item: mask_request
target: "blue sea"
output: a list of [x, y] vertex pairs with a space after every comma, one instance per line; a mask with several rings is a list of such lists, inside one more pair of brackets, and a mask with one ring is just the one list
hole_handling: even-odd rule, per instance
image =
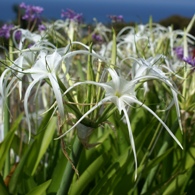
[[[44, 12], [42, 14], [43, 17], [50, 19], [60, 19], [61, 11], [62, 9], [66, 10], [68, 8], [72, 9], [77, 12], [83, 14], [84, 20], [87, 24], [93, 22], [94, 17], [100, 22], [105, 23], [109, 22], [108, 15], [123, 15], [125, 22], [130, 22], [147, 23], [151, 15], [154, 22], [157, 22], [168, 17], [172, 15], [179, 15], [190, 18], [194, 15], [195, 11], [195, 2], [187, 1], [184, 3], [177, 3], [177, 1], [173, 1], [162, 3], [165, 1], [158, 1], [158, 0], [150, 2], [138, 0], [136, 1], [124, 1], [124, 2], [120, 0], [116, 1], [88, 1], [82, 0], [78, 1], [74, 0], [70, 1], [62, 0], [29, 0], [24, 2], [27, 4], [40, 6], [44, 8]], [[3, 0], [3, 6], [0, 7], [0, 20], [6, 22], [15, 19], [15, 14], [13, 11], [13, 5], [20, 4], [22, 1], [16, 0], [6, 0], [8, 1]]]

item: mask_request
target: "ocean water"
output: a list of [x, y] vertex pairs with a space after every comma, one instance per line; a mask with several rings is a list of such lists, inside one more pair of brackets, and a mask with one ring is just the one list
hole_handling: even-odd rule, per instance
[[[174, 1], [170, 1], [170, 3], [163, 3], [163, 1], [154, 2], [150, 3], [138, 1], [133, 2], [131, 1], [120, 2], [119, 0], [117, 1], [101, 2], [103, 1], [86, 1], [88, 2], [82, 1], [66, 1], [58, 0], [54, 1], [50, 0], [43, 0], [39, 1], [37, 0], [31, 1], [30, 0], [24, 3], [28, 4], [35, 5], [43, 7], [44, 9], [42, 16], [49, 19], [60, 19], [61, 11], [62, 9], [66, 10], [68, 8], [72, 9], [77, 12], [83, 14], [84, 19], [87, 24], [93, 22], [93, 18], [95, 18], [100, 22], [106, 23], [110, 21], [107, 15], [123, 15], [125, 22], [130, 22], [147, 23], [151, 15], [154, 22], [158, 22], [158, 21], [166, 18], [172, 15], [179, 15], [191, 18], [195, 12], [195, 3], [189, 2], [182, 4], [178, 4]], [[14, 4], [18, 4], [22, 1], [16, 0], [7, 0], [4, 4], [0, 9], [0, 21], [9, 21], [14, 19], [15, 15], [12, 8]]]

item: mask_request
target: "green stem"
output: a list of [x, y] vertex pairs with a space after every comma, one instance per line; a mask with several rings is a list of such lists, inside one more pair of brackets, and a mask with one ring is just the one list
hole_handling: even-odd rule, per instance
[[[4, 127], [4, 136], [5, 138], [8, 133], [10, 128], [10, 115], [9, 111], [10, 105], [10, 97], [6, 97], [6, 98], [5, 102], [2, 103], [6, 103], [3, 106], [3, 115], [4, 123], [3, 121]], [[4, 178], [9, 174], [10, 168], [10, 152], [8, 152], [7, 155], [5, 162], [4, 173]], [[11, 39], [9, 39], [9, 54], [8, 58], [9, 62], [12, 62], [13, 60], [13, 56], [12, 52], [13, 50], [13, 44]]]
[[[4, 136], [5, 138], [8, 133], [10, 128], [9, 118], [10, 120], [9, 107], [9, 98], [6, 99], [8, 100], [6, 100], [4, 105], [3, 108], [4, 124]], [[10, 154], [8, 151], [7, 156], [5, 161], [4, 174], [4, 178], [9, 174], [10, 168]]]
[[[73, 170], [71, 163], [68, 162], [66, 166], [66, 168], [61, 181], [60, 187], [57, 193], [57, 195], [64, 195], [68, 194], [68, 190], [69, 191], [73, 176], [74, 176], [75, 170]], [[81, 153], [82, 151], [83, 146], [79, 140], [77, 136], [74, 142], [72, 151], [70, 157], [72, 159], [72, 163], [74, 164], [75, 168], [77, 164]]]

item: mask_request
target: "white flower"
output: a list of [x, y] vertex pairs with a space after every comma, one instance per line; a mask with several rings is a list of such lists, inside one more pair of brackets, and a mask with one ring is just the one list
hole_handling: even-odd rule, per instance
[[30, 137], [31, 130], [29, 114], [28, 109], [28, 99], [30, 95], [30, 93], [35, 84], [36, 84], [40, 81], [46, 78], [49, 78], [50, 82], [54, 92], [58, 106], [58, 108], [60, 115], [61, 119], [64, 118], [64, 110], [62, 96], [59, 85], [57, 81], [57, 78], [56, 73], [60, 67], [62, 60], [62, 58], [60, 54], [59, 54], [55, 51], [54, 53], [47, 55], [47, 53], [43, 52], [40, 53], [39, 58], [32, 68], [28, 69], [22, 72], [31, 74], [33, 80], [28, 87], [25, 93], [24, 102], [24, 107], [27, 119], [27, 121], [29, 129], [29, 139]]
[[[167, 61], [166, 57], [162, 55], [157, 55], [159, 56], [149, 58], [145, 60], [146, 59], [139, 58], [141, 59], [134, 59], [135, 61], [135, 63], [132, 70], [133, 76], [135, 78], [139, 78], [140, 76], [144, 76], [148, 75], [155, 76], [159, 77], [163, 82], [169, 86], [172, 93], [173, 99], [172, 103], [170, 104], [169, 108], [174, 104], [175, 104], [177, 116], [179, 124], [181, 131], [182, 131], [181, 117], [180, 113], [179, 104], [177, 96], [177, 93], [172, 83], [164, 71], [163, 73], [162, 69], [164, 69], [168, 71], [168, 73], [174, 74], [177, 77], [181, 79], [181, 77], [177, 76], [169, 67], [168, 61]], [[162, 64], [158, 65], [158, 63], [161, 59], [165, 60], [166, 64]], [[147, 86], [145, 84], [146, 90], [147, 88]], [[146, 84], [148, 83], [144, 83]]]
[[[19, 56], [12, 64], [12, 65], [7, 67], [3, 72], [0, 78], [0, 93], [2, 97], [2, 101], [4, 102], [6, 97], [17, 87], [19, 88], [19, 94], [21, 100], [22, 94], [22, 81], [21, 81], [24, 74], [22, 71], [24, 68], [31, 67], [32, 65], [35, 61], [35, 56], [34, 52], [22, 52]], [[11, 77], [11, 81], [10, 79]]]
[[180, 143], [171, 131], [164, 122], [160, 119], [158, 115], [151, 110], [151, 109], [141, 102], [136, 98], [135, 87], [136, 83], [140, 81], [138, 80], [145, 79], [159, 79], [158, 77], [154, 76], [145, 76], [137, 78], [132, 79], [134, 80], [128, 81], [123, 78], [119, 77], [115, 70], [109, 68], [108, 70], [111, 76], [112, 80], [106, 83], [100, 83], [92, 81], [79, 82], [70, 87], [64, 94], [64, 95], [70, 91], [70, 90], [79, 85], [84, 84], [92, 84], [104, 88], [105, 92], [105, 98], [104, 98], [84, 114], [70, 129], [56, 139], [62, 138], [64, 136], [74, 128], [89, 114], [98, 107], [105, 103], [106, 102], [110, 102], [114, 103], [116, 107], [117, 107], [120, 114], [122, 114], [123, 113], [126, 120], [127, 125], [129, 133], [130, 141], [131, 144], [135, 162], [135, 179], [137, 176], [137, 160], [135, 147], [134, 140], [131, 128], [131, 126], [127, 110], [131, 105], [135, 103], [143, 107], [151, 113], [161, 123], [168, 132], [181, 148], [182, 148], [181, 144]]

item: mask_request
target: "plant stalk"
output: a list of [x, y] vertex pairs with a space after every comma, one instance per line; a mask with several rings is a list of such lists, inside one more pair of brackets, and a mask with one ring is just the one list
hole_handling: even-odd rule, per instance
[[[70, 162], [68, 162], [61, 181], [60, 187], [57, 193], [57, 195], [67, 195], [70, 188], [70, 187], [75, 171], [72, 167], [72, 166]], [[70, 159], [72, 159], [72, 162], [76, 168], [77, 163], [78, 163], [80, 155], [82, 151], [83, 146], [77, 136], [76, 138], [73, 145], [72, 151], [70, 155]]]

